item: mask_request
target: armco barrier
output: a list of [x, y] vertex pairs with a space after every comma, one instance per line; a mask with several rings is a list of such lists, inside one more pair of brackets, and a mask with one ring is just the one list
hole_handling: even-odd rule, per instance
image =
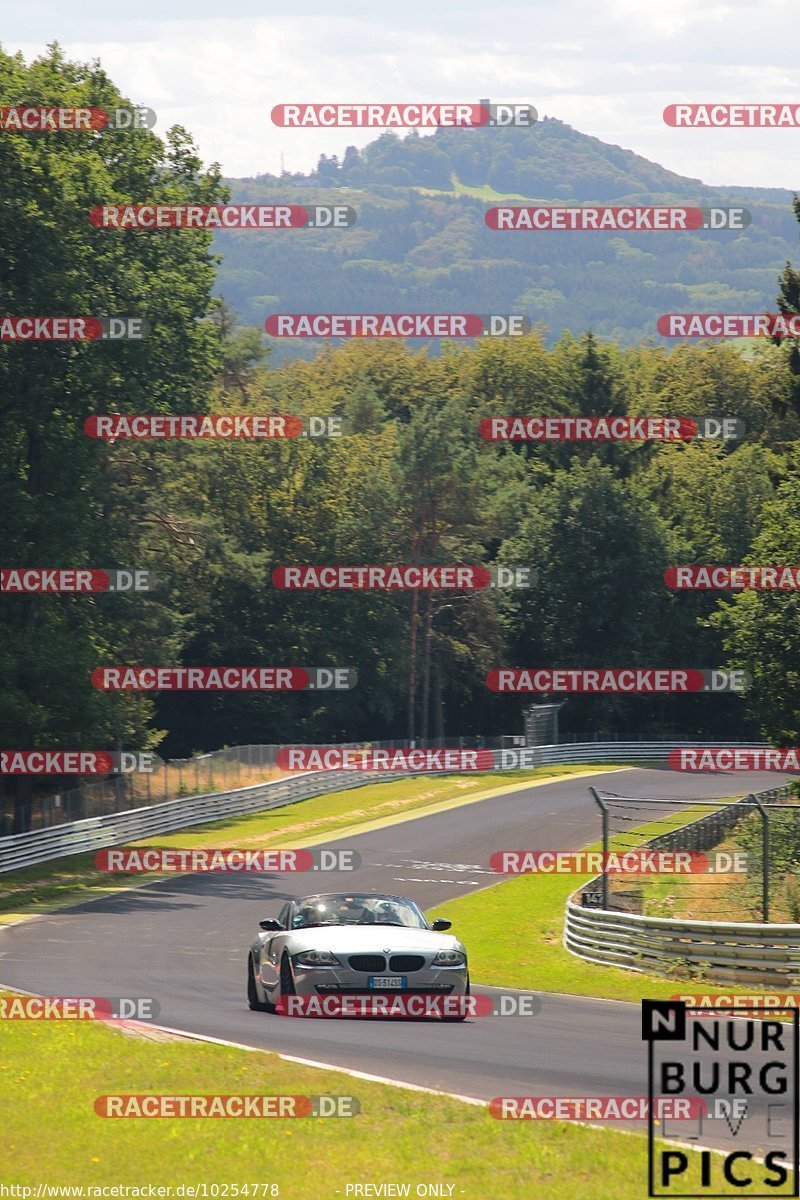
[[662, 918], [595, 909], [582, 908], [571, 896], [567, 903], [563, 944], [571, 952], [591, 962], [642, 971], [674, 972], [685, 977], [689, 966], [704, 975], [731, 982], [790, 986], [800, 982], [800, 925], [740, 923]]
[[[614, 763], [665, 762], [672, 749], [718, 747], [723, 743], [718, 739], [714, 741], [656, 741], [648, 742], [634, 741], [594, 742], [527, 747], [534, 750], [534, 765]], [[723, 745], [746, 748], [764, 748], [769, 744], [762, 742], [733, 742], [725, 739]]]
[[188, 797], [151, 806], [79, 821], [0, 839], [0, 873], [14, 870], [70, 855], [94, 851], [233, 816], [284, 806], [325, 793], [358, 787], [369, 782], [398, 778], [395, 774], [384, 772], [365, 772], [318, 771], [299, 774], [284, 779], [227, 792]]

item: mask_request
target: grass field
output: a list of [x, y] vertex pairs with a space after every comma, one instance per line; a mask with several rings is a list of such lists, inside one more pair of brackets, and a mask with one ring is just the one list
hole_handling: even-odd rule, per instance
[[[178, 1040], [154, 1041], [135, 1038], [90, 1022], [0, 1021], [0, 1091], [4, 1097], [0, 1163], [0, 1182], [33, 1187], [40, 1183], [69, 1186], [273, 1183], [284, 1200], [322, 1200], [346, 1195], [346, 1185], [385, 1182], [416, 1184], [434, 1182], [454, 1185], [452, 1196], [486, 1200], [526, 1200], [535, 1195], [554, 1200], [639, 1200], [646, 1192], [646, 1139], [642, 1136], [549, 1121], [497, 1121], [485, 1109], [442, 1096], [399, 1089], [289, 1062], [273, 1054]], [[356, 1118], [255, 1119], [105, 1118], [95, 1115], [93, 1101], [102, 1094], [354, 1095], [362, 1109]]]
[[545, 200], [537, 200], [519, 193], [500, 193], [487, 183], [476, 185], [469, 185], [459, 180], [455, 173], [451, 177], [452, 189], [448, 190], [417, 186], [412, 189], [421, 194], [435, 196], [465, 196], [490, 203], [518, 201], [524, 204], [539, 203], [549, 203]]

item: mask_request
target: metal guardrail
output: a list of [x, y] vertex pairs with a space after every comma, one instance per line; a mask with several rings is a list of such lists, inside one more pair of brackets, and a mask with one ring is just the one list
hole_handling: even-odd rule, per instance
[[82, 820], [31, 832], [0, 838], [0, 874], [70, 855], [91, 852], [229, 817], [285, 806], [325, 793], [358, 787], [370, 782], [397, 778], [396, 774], [384, 772], [364, 772], [319, 771], [305, 773], [228, 792], [193, 796], [154, 805]]
[[[650, 742], [632, 741], [592, 742], [543, 746], [528, 749], [534, 749], [534, 765], [542, 765], [592, 763], [665, 762], [670, 751], [683, 748], [717, 748], [721, 743], [718, 738], [716, 741], [654, 741]], [[733, 742], [726, 739], [724, 745], [756, 749], [767, 748], [768, 742]]]
[[770, 982], [792, 986], [800, 981], [800, 924], [762, 924], [674, 919], [583, 908], [570, 897], [567, 903], [564, 933], [564, 946], [579, 957], [598, 964], [622, 967], [642, 972], [653, 970], [663, 973], [690, 966], [720, 979], [746, 983]]

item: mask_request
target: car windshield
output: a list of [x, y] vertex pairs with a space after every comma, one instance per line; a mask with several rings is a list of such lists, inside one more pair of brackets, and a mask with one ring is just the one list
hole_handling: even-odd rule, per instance
[[307, 898], [296, 905], [293, 916], [292, 929], [336, 925], [387, 925], [421, 929], [428, 928], [420, 911], [410, 902], [397, 898], [368, 895], [324, 896]]

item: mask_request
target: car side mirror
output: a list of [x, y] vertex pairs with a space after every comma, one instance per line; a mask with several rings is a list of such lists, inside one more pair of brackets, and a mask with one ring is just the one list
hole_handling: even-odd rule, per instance
[[435, 931], [445, 931], [451, 928], [452, 924], [450, 920], [440, 918], [433, 921], [431, 928]]
[[274, 918], [269, 918], [259, 921], [260, 928], [265, 931], [280, 931], [283, 927], [280, 921]]

